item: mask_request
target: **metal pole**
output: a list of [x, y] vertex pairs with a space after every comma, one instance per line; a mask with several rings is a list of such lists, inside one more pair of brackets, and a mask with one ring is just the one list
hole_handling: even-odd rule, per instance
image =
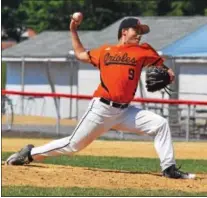
[[[24, 92], [24, 83], [25, 69], [25, 64], [24, 57], [22, 57], [21, 72], [21, 91]], [[24, 96], [21, 96], [21, 115], [24, 115]]]
[[[141, 77], [140, 78], [139, 82], [140, 90], [140, 94], [141, 98], [146, 98], [146, 94], [145, 93], [144, 88]], [[147, 109], [148, 111], [148, 105], [144, 103], [142, 103], [142, 107], [143, 109]]]
[[174, 90], [175, 91], [171, 94], [170, 98], [173, 99], [178, 99], [179, 97], [179, 77], [180, 69], [179, 65], [176, 65], [176, 57], [171, 57], [171, 65], [172, 65], [171, 67], [175, 74], [175, 82], [170, 85], [170, 89], [171, 87], [173, 91]]
[[56, 123], [56, 133], [58, 137], [60, 134], [60, 97], [55, 98], [57, 99], [57, 108]]
[[[164, 116], [164, 104], [162, 102], [161, 111], [162, 116]], [[165, 93], [162, 89], [161, 93], [162, 95], [162, 99], [164, 99], [164, 95]]]
[[[53, 82], [51, 73], [50, 72], [50, 65], [51, 67], [49, 59], [46, 66], [46, 69], [48, 81], [50, 85], [52, 92], [52, 93], [56, 93], [55, 88], [55, 86]], [[58, 102], [60, 103], [60, 99], [58, 100], [55, 96], [54, 98], [54, 102], [56, 110], [57, 119], [60, 119], [61, 115], [60, 117], [60, 104], [58, 106]], [[59, 134], [59, 130], [60, 126], [56, 125], [56, 129], [58, 136]]]
[[[79, 68], [79, 64], [76, 60], [75, 64], [76, 68], [76, 84], [77, 84], [76, 89], [76, 93], [78, 96], [79, 92], [79, 80], [78, 76]], [[78, 120], [78, 117], [79, 113], [78, 110], [79, 112], [78, 104], [79, 106], [79, 101], [77, 97], [76, 102], [76, 120]]]
[[188, 143], [189, 139], [189, 127], [190, 121], [189, 123], [190, 119], [190, 105], [188, 105], [187, 112], [186, 125], [186, 140]]
[[124, 138], [124, 132], [120, 131], [120, 140], [123, 140]]
[[[72, 93], [73, 91], [73, 86], [72, 88], [73, 84], [73, 62], [70, 62], [70, 66], [69, 73], [70, 71], [69, 75], [69, 79], [70, 93], [68, 94], [74, 94]], [[72, 98], [69, 98], [69, 110], [70, 108], [69, 115], [70, 120], [72, 117]]]

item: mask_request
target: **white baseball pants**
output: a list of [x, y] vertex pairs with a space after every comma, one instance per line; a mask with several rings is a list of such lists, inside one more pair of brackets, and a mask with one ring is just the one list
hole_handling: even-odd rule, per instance
[[[143, 134], [147, 134], [154, 137], [154, 144], [155, 148], [160, 160], [161, 169], [163, 170], [167, 168], [173, 164], [175, 164], [173, 147], [172, 142], [171, 135], [169, 127], [167, 120], [160, 116], [150, 111], [144, 110], [132, 105], [127, 108], [123, 109], [116, 108], [106, 104], [102, 103], [99, 98], [93, 98], [89, 104], [89, 106], [87, 110], [78, 124], [71, 136], [56, 140], [42, 146], [33, 148], [31, 152], [32, 158], [35, 160], [40, 160], [46, 157], [51, 156], [66, 155], [70, 155], [83, 149], [100, 136], [104, 133], [113, 128], [118, 130], [131, 132], [132, 133]], [[133, 152], [142, 152], [141, 149], [143, 148], [137, 148], [137, 151]]]

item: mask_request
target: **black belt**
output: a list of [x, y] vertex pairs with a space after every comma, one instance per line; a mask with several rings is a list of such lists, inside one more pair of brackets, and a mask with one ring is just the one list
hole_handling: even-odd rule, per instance
[[106, 104], [116, 108], [119, 108], [123, 109], [128, 107], [130, 105], [128, 104], [124, 104], [118, 103], [108, 100], [104, 98], [100, 98], [100, 101]]

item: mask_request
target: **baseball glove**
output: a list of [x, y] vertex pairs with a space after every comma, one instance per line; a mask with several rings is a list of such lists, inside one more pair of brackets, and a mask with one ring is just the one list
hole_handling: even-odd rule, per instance
[[169, 91], [173, 91], [167, 87], [171, 82], [169, 73], [167, 72], [168, 68], [163, 67], [149, 66], [146, 72], [146, 85], [147, 91], [152, 92], [154, 92], [160, 90], [164, 88], [165, 91], [169, 94], [170, 94]]

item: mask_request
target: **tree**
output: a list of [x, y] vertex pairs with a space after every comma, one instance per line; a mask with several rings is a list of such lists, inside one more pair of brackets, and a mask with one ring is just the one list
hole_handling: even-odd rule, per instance
[[56, 29], [62, 29], [61, 26], [63, 24], [62, 21], [64, 17], [64, 13], [61, 12], [63, 7], [64, 1], [50, 1], [52, 0], [44, 1], [36, 1], [30, 0], [26, 1], [24, 0], [20, 6], [19, 10], [23, 11], [23, 9], [26, 13], [27, 17], [24, 21], [28, 28], [29, 27], [33, 29], [38, 32], [40, 32], [44, 30], [51, 29], [55, 30]]
[[31, 0], [2, 0], [2, 26], [8, 35], [18, 41], [23, 30], [27, 27], [33, 28], [36, 32], [41, 32], [45, 30], [68, 30], [70, 15], [74, 12], [79, 11], [83, 13], [84, 19], [80, 27], [80, 30], [99, 30], [111, 24], [122, 17], [129, 16], [179, 16], [202, 15], [207, 15], [207, 6], [206, 0], [174, 0], [176, 1], [168, 0], [156, 0], [158, 1], [150, 0], [149, 1], [143, 0], [138, 1], [128, 0], [105, 0], [101, 1], [95, 0], [63, 0], [59, 1], [55, 0], [37, 0], [39, 1]]
[[2, 28], [5, 33], [6, 37], [11, 38], [12, 38], [18, 42], [20, 41], [20, 39], [21, 35], [25, 28], [23, 21], [26, 17], [25, 12], [18, 9], [20, 4], [21, 4], [22, 0], [2, 0]]
[[27, 15], [27, 19], [25, 20], [25, 24], [30, 27], [34, 29], [38, 32], [45, 30], [67, 30], [69, 21], [70, 14], [76, 11], [81, 11], [84, 16], [83, 22], [80, 27], [81, 30], [99, 30], [109, 25], [115, 21], [125, 16], [133, 15], [134, 16], [142, 15], [147, 16], [151, 16], [156, 15], [156, 11], [157, 7], [156, 2], [152, 1], [147, 2], [141, 1], [128, 1], [106, 0], [102, 1], [92, 0], [69, 0], [61, 1], [49, 0], [45, 1], [41, 0], [36, 1], [30, 0], [24, 0], [21, 5], [20, 8], [21, 11], [25, 11]]
[[171, 4], [171, 9], [167, 14], [167, 15], [178, 16], [188, 16], [201, 15], [205, 15], [205, 9], [207, 8], [207, 4], [206, 0], [198, 0], [200, 1], [194, 0], [182, 0], [184, 1], [178, 0], [180, 1], [172, 1]]

